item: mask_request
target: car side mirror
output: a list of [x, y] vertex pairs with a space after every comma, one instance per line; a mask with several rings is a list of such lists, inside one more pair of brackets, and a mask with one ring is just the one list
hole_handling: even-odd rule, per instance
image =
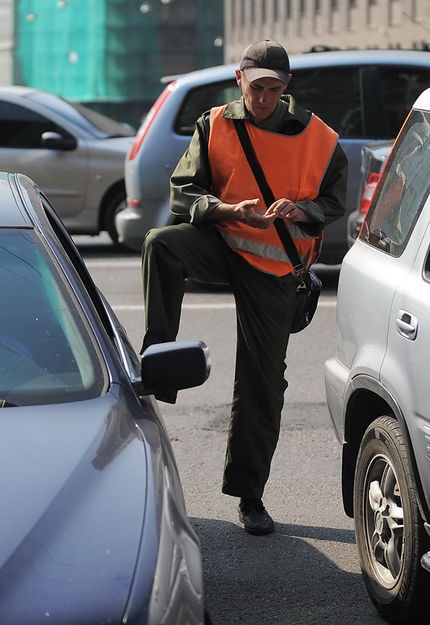
[[60, 133], [51, 131], [45, 131], [41, 136], [41, 146], [45, 148], [51, 149], [55, 149], [65, 151], [70, 151], [76, 149], [77, 145], [77, 141], [72, 137], [63, 137]]
[[174, 391], [198, 386], [204, 383], [209, 376], [211, 365], [209, 350], [204, 342], [196, 340], [167, 342], [152, 345], [145, 350], [141, 357], [141, 373], [142, 381], [146, 394], [167, 391]]

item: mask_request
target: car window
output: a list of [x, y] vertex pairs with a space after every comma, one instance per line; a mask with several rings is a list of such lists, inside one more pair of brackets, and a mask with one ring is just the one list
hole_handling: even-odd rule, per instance
[[112, 342], [128, 376], [133, 382], [141, 378], [140, 362], [130, 342], [125, 329], [118, 319], [105, 297], [95, 286], [84, 262], [73, 240], [68, 233], [55, 210], [46, 197], [41, 193], [41, 198], [45, 213], [53, 230], [60, 241], [64, 252], [77, 272], [88, 295], [98, 312], [99, 318]]
[[107, 315], [101, 294], [97, 291], [89, 272], [73, 240], [64, 225], [55, 209], [43, 193], [39, 193], [45, 213], [52, 229], [60, 241], [64, 255], [67, 256], [70, 262], [78, 274], [81, 281], [87, 292], [88, 296], [97, 310], [100, 319], [108, 335], [112, 339], [114, 335], [109, 316]]
[[94, 338], [88, 327], [86, 320], [50, 258], [45, 252], [33, 230], [11, 229], [0, 232], [0, 286], [3, 296], [0, 311], [0, 399], [14, 405], [28, 405], [58, 403], [88, 399], [100, 396], [107, 387], [108, 379]]
[[333, 67], [327, 68], [321, 67], [309, 69], [300, 69], [293, 71], [291, 80], [287, 88], [287, 92], [293, 95], [299, 104], [312, 111], [337, 132], [341, 138], [363, 138], [364, 134], [362, 114], [362, 102], [358, 67]]
[[25, 107], [9, 102], [0, 100], [0, 147], [7, 148], [32, 149], [42, 148], [41, 137], [43, 133], [48, 131], [59, 132], [63, 137], [73, 139], [73, 137], [61, 127], [52, 121], [38, 114]]
[[218, 106], [230, 101], [238, 99], [241, 95], [241, 91], [234, 78], [231, 80], [207, 84], [191, 89], [187, 94], [180, 109], [174, 124], [174, 129], [177, 134], [184, 135], [192, 135], [196, 121], [200, 115], [214, 106]]
[[387, 118], [388, 128], [391, 136], [396, 137], [413, 104], [417, 98], [430, 84], [430, 68], [400, 67], [388, 67], [380, 66], [378, 69], [382, 95]]
[[430, 188], [430, 178], [428, 174], [430, 170], [430, 114], [420, 111], [413, 111], [408, 118], [401, 135], [394, 147], [360, 233], [360, 238], [394, 256], [400, 256], [406, 245], [415, 223], [428, 196]]

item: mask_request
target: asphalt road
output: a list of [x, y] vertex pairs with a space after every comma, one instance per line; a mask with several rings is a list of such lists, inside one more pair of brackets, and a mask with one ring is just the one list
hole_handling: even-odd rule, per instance
[[[335, 353], [335, 317], [337, 270], [316, 266], [325, 286], [316, 315], [310, 327], [291, 338], [287, 358], [289, 387], [286, 392], [280, 437], [264, 499], [265, 505], [275, 520], [275, 534], [255, 538], [246, 534], [238, 523], [236, 499], [223, 495], [220, 490], [231, 399], [235, 343], [235, 317], [232, 297], [229, 292], [190, 289], [185, 298], [179, 338], [200, 338], [208, 344], [213, 359], [210, 379], [201, 387], [180, 392], [177, 405], [160, 404], [174, 449], [183, 486], [187, 510], [201, 542], [206, 600], [214, 625], [375, 625], [384, 623], [368, 599], [360, 573], [352, 521], [343, 514], [340, 487], [340, 448], [334, 435], [325, 401], [323, 362]], [[123, 323], [135, 347], [139, 350], [143, 329], [143, 312], [139, 255], [117, 253], [104, 240], [76, 237], [77, 242], [93, 276]]]

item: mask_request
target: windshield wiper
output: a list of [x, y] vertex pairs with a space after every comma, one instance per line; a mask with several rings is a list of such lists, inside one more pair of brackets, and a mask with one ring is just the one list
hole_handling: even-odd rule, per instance
[[2, 399], [0, 397], [0, 408], [13, 407], [17, 407], [17, 404], [12, 403], [7, 401], [8, 400]]

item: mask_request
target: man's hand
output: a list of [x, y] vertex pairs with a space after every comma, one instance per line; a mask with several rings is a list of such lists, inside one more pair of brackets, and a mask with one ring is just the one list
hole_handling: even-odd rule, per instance
[[259, 198], [251, 200], [244, 200], [236, 205], [235, 210], [236, 218], [241, 221], [255, 228], [266, 229], [271, 225], [276, 217], [276, 215], [265, 211], [258, 210], [257, 207], [260, 203]]
[[271, 215], [275, 214], [275, 216], [283, 219], [289, 222], [308, 222], [309, 220], [308, 216], [290, 200], [285, 198], [280, 198], [271, 205], [266, 212], [266, 214]]
[[217, 221], [226, 220], [235, 220], [240, 221], [255, 228], [266, 229], [273, 223], [276, 218], [281, 218], [288, 222], [309, 222], [308, 216], [290, 200], [283, 198], [277, 200], [265, 211], [257, 210], [261, 200], [255, 199], [244, 200], [236, 204], [231, 204], [221, 203], [212, 211], [211, 215], [212, 219]]
[[267, 211], [262, 211], [257, 208], [260, 203], [258, 198], [248, 200], [244, 200], [236, 204], [230, 204], [220, 203], [211, 213], [212, 219], [217, 221], [224, 220], [233, 220], [240, 221], [256, 228], [265, 229], [269, 227], [277, 216], [276, 213], [270, 213]]

